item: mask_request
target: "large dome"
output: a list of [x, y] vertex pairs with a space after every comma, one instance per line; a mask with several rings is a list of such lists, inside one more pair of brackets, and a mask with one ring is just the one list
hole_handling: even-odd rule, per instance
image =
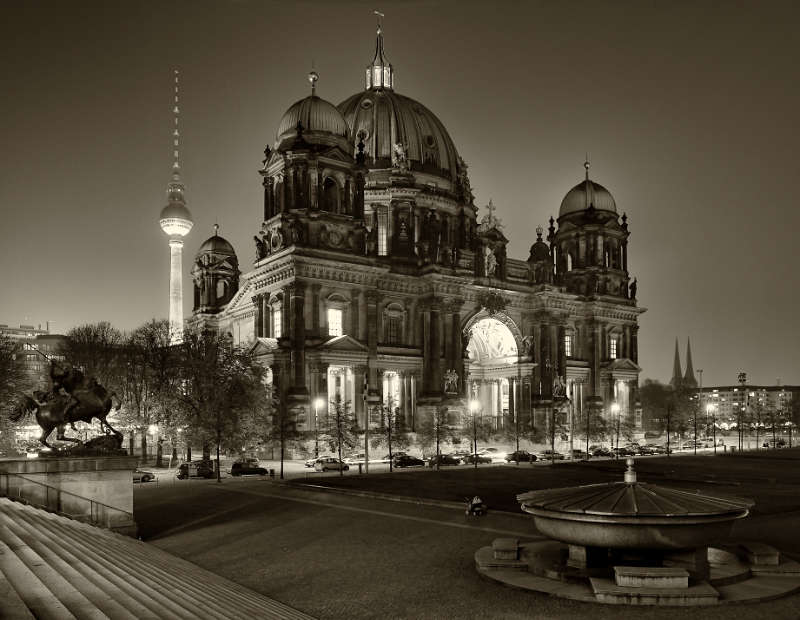
[[587, 178], [569, 191], [562, 201], [559, 212], [559, 217], [569, 214], [584, 211], [592, 204], [595, 209], [617, 213], [616, 205], [613, 197], [609, 191], [601, 185], [592, 181]]
[[391, 168], [393, 153], [394, 144], [401, 143], [405, 146], [407, 160], [412, 171], [423, 171], [453, 181], [457, 178], [458, 155], [453, 142], [440, 120], [427, 108], [413, 99], [400, 95], [388, 88], [373, 88], [355, 94], [339, 104], [338, 108], [351, 129], [354, 145], [362, 139], [365, 145], [366, 163], [369, 168]]
[[293, 141], [297, 136], [297, 125], [301, 122], [303, 133], [303, 139], [311, 143], [326, 143], [333, 145], [341, 141], [349, 146], [349, 131], [347, 123], [337, 108], [329, 102], [313, 94], [295, 103], [283, 115], [279, 124], [276, 137], [278, 148], [286, 141]]

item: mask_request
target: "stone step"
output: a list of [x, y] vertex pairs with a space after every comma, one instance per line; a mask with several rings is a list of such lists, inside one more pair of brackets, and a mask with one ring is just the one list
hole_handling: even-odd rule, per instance
[[[0, 571], [19, 597], [35, 617], [42, 620], [65, 620], [74, 619], [73, 615], [61, 602], [24, 563], [8, 545], [0, 540]], [[4, 607], [0, 609], [5, 614]]]
[[0, 601], [3, 601], [0, 605], [0, 611], [2, 611], [2, 617], [6, 620], [35, 620], [35, 618], [14, 588], [5, 577], [1, 570], [0, 573]]
[[718, 604], [719, 594], [716, 589], [706, 583], [702, 583], [684, 588], [619, 587], [612, 579], [590, 577], [590, 584], [597, 600], [602, 603], [665, 606], [680, 606], [713, 605]]
[[46, 588], [64, 605], [75, 618], [90, 620], [105, 620], [109, 617], [99, 609], [61, 574], [24, 541], [5, 525], [0, 524], [0, 540], [4, 541], [7, 546], [28, 568], [42, 584]]
[[[116, 619], [140, 620], [158, 618], [155, 614], [129, 597], [101, 574], [94, 570], [79, 557], [72, 553], [56, 539], [37, 540], [50, 531], [40, 529], [24, 515], [12, 522], [9, 516], [0, 511], [0, 521], [6, 524], [44, 559], [109, 617]], [[120, 601], [125, 601], [124, 607]]]
[[[178, 585], [181, 578], [170, 575], [162, 582], [157, 579], [152, 568], [146, 561], [137, 561], [130, 553], [131, 549], [122, 543], [127, 542], [134, 543], [138, 542], [86, 524], [76, 524], [67, 520], [63, 521], [56, 515], [49, 514], [44, 519], [52, 517], [49, 530], [54, 534], [53, 540], [72, 546], [73, 550], [81, 554], [82, 560], [100, 574], [104, 574], [126, 593], [126, 600], [132, 599], [145, 604], [156, 617], [193, 618], [199, 617], [219, 619], [228, 617], [218, 608], [219, 604], [199, 590], [187, 592]], [[123, 540], [114, 540], [115, 536]], [[209, 599], [201, 602], [203, 598]]]
[[[196, 598], [209, 600], [210, 607], [225, 617], [237, 608], [243, 613], [250, 612], [263, 612], [263, 608], [275, 604], [281, 607], [282, 617], [294, 617], [289, 612], [294, 611], [251, 591], [241, 588], [241, 592], [231, 592], [232, 588], [226, 588], [227, 584], [236, 585], [228, 581], [225, 586], [215, 583], [224, 579], [214, 576], [213, 583], [202, 583], [203, 580], [207, 581], [210, 574], [197, 566], [170, 555], [150, 545], [120, 535], [115, 542], [122, 546], [130, 557], [129, 564], [136, 568], [139, 561], [145, 561], [150, 567], [153, 574], [167, 580], [177, 588]], [[97, 529], [89, 526], [81, 536], [86, 544], [98, 546], [93, 536]], [[223, 608], [212, 595], [217, 592], [227, 600]], [[179, 570], [175, 571], [177, 564], [181, 565]], [[298, 618], [307, 616], [301, 614]], [[202, 582], [197, 582], [198, 577]]]
[[7, 517], [19, 521], [17, 529], [30, 544], [55, 564], [66, 564], [72, 566], [67, 579], [78, 580], [82, 577], [93, 584], [83, 589], [94, 597], [98, 591], [113, 593], [112, 598], [138, 618], [279, 618], [289, 620], [306, 620], [310, 617], [305, 614], [211, 573], [146, 543], [13, 501], [13, 514]]

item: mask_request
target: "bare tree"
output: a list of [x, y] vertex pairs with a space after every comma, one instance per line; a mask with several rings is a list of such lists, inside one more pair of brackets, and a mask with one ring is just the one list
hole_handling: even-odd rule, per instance
[[454, 439], [454, 428], [451, 422], [448, 406], [438, 405], [431, 414], [429, 418], [422, 420], [418, 427], [418, 438], [423, 447], [429, 447], [433, 446], [435, 449], [435, 464], [437, 471], [439, 468], [439, 458], [441, 454], [441, 442]]
[[[331, 399], [329, 413], [326, 418], [324, 432], [320, 439], [328, 443], [329, 449], [336, 452], [341, 463], [343, 449], [353, 449], [358, 442], [357, 422], [352, 410], [350, 401], [343, 401], [341, 395], [337, 394]], [[343, 475], [341, 467], [338, 472]]]
[[393, 472], [393, 450], [406, 448], [410, 445], [410, 441], [406, 433], [400, 432], [402, 415], [397, 407], [394, 407], [394, 401], [390, 395], [387, 403], [381, 406], [381, 423], [371, 442], [372, 448], [378, 448], [382, 446], [386, 446], [388, 450], [389, 462], [389, 471]]
[[108, 322], [101, 322], [81, 325], [71, 329], [67, 333], [61, 351], [67, 363], [80, 368], [87, 377], [94, 377], [102, 384], [110, 389], [120, 380], [119, 351], [123, 341], [123, 334]]
[[285, 399], [285, 394], [281, 394], [278, 388], [270, 385], [267, 389], [268, 397], [267, 401], [269, 408], [269, 435], [271, 439], [279, 444], [280, 452], [280, 478], [284, 479], [284, 464], [287, 446], [295, 447], [304, 436], [297, 428], [297, 411], [288, 406]]

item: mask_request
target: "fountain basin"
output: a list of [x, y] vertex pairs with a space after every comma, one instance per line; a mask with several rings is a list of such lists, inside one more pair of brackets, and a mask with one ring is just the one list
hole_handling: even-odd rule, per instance
[[631, 460], [624, 482], [587, 485], [571, 488], [547, 489], [525, 493], [517, 497], [523, 511], [533, 515], [537, 529], [545, 536], [571, 545], [624, 549], [669, 550], [692, 549], [723, 541], [730, 535], [734, 522], [747, 516], [754, 502], [749, 499], [673, 489], [637, 482]]

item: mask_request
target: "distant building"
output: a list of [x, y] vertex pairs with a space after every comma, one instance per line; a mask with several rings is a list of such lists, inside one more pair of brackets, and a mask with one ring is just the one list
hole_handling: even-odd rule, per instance
[[681, 365], [678, 347], [678, 341], [676, 337], [673, 370], [673, 375], [670, 384], [673, 388], [683, 387], [691, 389], [695, 389], [699, 386], [694, 376], [695, 372], [693, 368], [690, 340], [687, 339], [686, 369], [684, 374], [681, 371]]
[[788, 415], [793, 400], [800, 399], [800, 385], [773, 385], [769, 386], [739, 385], [731, 386], [704, 386], [700, 395], [700, 411], [714, 418], [720, 426], [726, 427], [735, 423], [746, 411], [752, 413], [756, 408], [761, 407], [762, 421], [766, 422], [765, 416], [772, 412], [783, 418]]
[[21, 325], [17, 327], [11, 327], [5, 324], [0, 324], [0, 333], [22, 344], [23, 363], [34, 384], [39, 384], [48, 382], [49, 364], [47, 358], [56, 359], [64, 359], [61, 350], [66, 338], [64, 335], [49, 333], [49, 323], [44, 330], [40, 324], [37, 328], [31, 325]]

